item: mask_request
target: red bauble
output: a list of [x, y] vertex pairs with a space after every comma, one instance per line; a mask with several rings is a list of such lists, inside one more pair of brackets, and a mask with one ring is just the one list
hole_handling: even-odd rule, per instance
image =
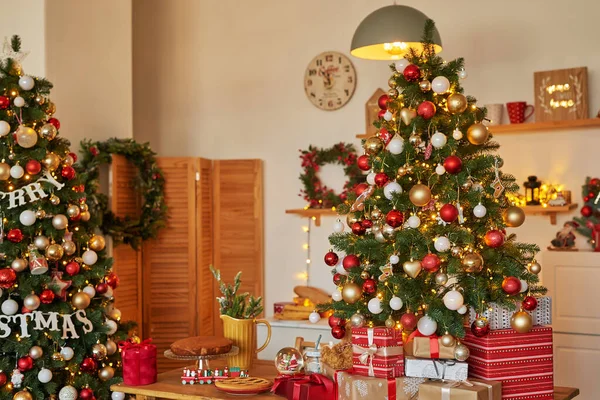
[[593, 213], [593, 208], [588, 205], [584, 205], [581, 209], [581, 214], [585, 217], [590, 217]]
[[75, 163], [78, 159], [78, 157], [76, 153], [72, 152], [71, 152], [67, 155], [70, 155], [72, 158]]
[[77, 397], [81, 400], [91, 400], [95, 399], [94, 393], [93, 393], [92, 389], [88, 388], [82, 388], [79, 392], [79, 397]]
[[426, 120], [430, 119], [434, 116], [436, 112], [436, 108], [434, 103], [430, 101], [424, 101], [419, 105], [417, 110], [417, 114]]
[[400, 319], [400, 322], [402, 326], [404, 331], [409, 331], [414, 330], [417, 324], [417, 318], [414, 314], [409, 312], [402, 315]]
[[483, 337], [488, 335], [490, 331], [490, 327], [489, 324], [484, 325], [486, 326], [481, 327], [477, 325], [475, 320], [471, 325], [471, 331], [475, 337]]
[[378, 111], [378, 117], [379, 119], [383, 118], [387, 110], [388, 109], [382, 109]]
[[336, 286], [340, 284], [343, 278], [343, 275], [339, 273], [335, 273], [333, 276], [333, 281]]
[[365, 234], [366, 233], [366, 229], [362, 224], [361, 222], [356, 222], [352, 224], [351, 229], [354, 234], [358, 236], [361, 236]]
[[368, 185], [365, 183], [359, 183], [359, 184], [355, 186], [355, 193], [358, 197], [359, 196], [368, 188]]
[[108, 287], [110, 287], [105, 283], [102, 282], [96, 285], [96, 292], [101, 295], [106, 293], [108, 291]]
[[82, 361], [80, 365], [80, 371], [92, 373], [96, 371], [97, 367], [97, 362], [91, 357], [87, 357], [82, 360]]
[[440, 212], [439, 210], [440, 218], [444, 221], [450, 223], [456, 220], [458, 216], [458, 210], [454, 205], [450, 204], [445, 204], [445, 205], [441, 207]]
[[387, 94], [384, 94], [380, 96], [378, 100], [378, 104], [381, 110], [386, 110], [388, 105], [389, 98]]
[[503, 280], [502, 284], [502, 288], [504, 292], [510, 295], [515, 295], [519, 293], [520, 293], [521, 287], [521, 283], [519, 279], [515, 277], [507, 277]]
[[57, 130], [59, 130], [61, 125], [60, 126], [60, 121], [58, 119], [53, 117], [53, 118], [48, 119], [48, 121], [47, 122], [54, 126]]
[[11, 242], [16, 243], [20, 243], [23, 239], [23, 235], [21, 230], [17, 228], [13, 228], [8, 231], [7, 235], [7, 239]]
[[536, 309], [538, 304], [537, 300], [535, 297], [531, 296], [526, 296], [528, 297], [525, 297], [522, 303], [523, 310], [524, 309], [528, 311], [532, 311]]
[[421, 260], [422, 268], [429, 272], [435, 272], [439, 270], [441, 265], [441, 261], [440, 258], [435, 254], [432, 253], [428, 254]]
[[457, 156], [452, 155], [452, 156], [447, 157], [444, 161], [443, 165], [446, 171], [451, 174], [457, 174], [462, 171], [462, 160]]
[[31, 370], [33, 367], [33, 359], [28, 355], [22, 357], [18, 359], [17, 364], [19, 371], [23, 372]]
[[335, 316], [336, 315], [331, 315], [328, 320], [329, 326], [332, 328], [336, 326], [341, 326], [345, 325], [345, 321], [343, 318]]
[[0, 269], [0, 288], [4, 289], [8, 289], [12, 287], [15, 283], [17, 278], [16, 274], [14, 270], [10, 268], [6, 268], [4, 269]]
[[369, 158], [366, 154], [359, 156], [357, 160], [357, 166], [363, 171], [367, 171], [371, 169]]
[[329, 252], [325, 254], [324, 258], [325, 264], [329, 266], [333, 266], [336, 265], [339, 260], [339, 258], [337, 254], [335, 252], [329, 251]]
[[361, 221], [362, 226], [366, 229], [368, 229], [372, 228], [374, 222], [368, 219], [365, 219]]
[[344, 326], [336, 326], [332, 328], [331, 331], [332, 336], [336, 339], [341, 339], [345, 337], [346, 331]]
[[378, 187], [382, 187], [389, 182], [389, 178], [386, 173], [382, 172], [380, 172], [376, 174], [374, 179], [375, 183]]
[[595, 186], [600, 185], [600, 179], [598, 178], [593, 178], [590, 180], [590, 184]]
[[55, 293], [50, 289], [43, 289], [39, 297], [42, 304], [49, 304], [53, 302], [55, 297]]
[[403, 72], [404, 78], [409, 82], [415, 82], [419, 80], [420, 78], [420, 73], [421, 73], [420, 69], [417, 65], [413, 64], [408, 64], [410, 65], [406, 66]]
[[493, 248], [497, 248], [503, 245], [504, 243], [504, 234], [498, 230], [492, 230], [487, 232], [484, 238], [484, 240], [487, 246]]
[[61, 172], [61, 176], [66, 179], [68, 180], [72, 180], [75, 177], [76, 173], [74, 168], [70, 166], [66, 166], [62, 168]]
[[80, 271], [80, 264], [74, 261], [70, 261], [65, 267], [65, 271], [70, 275], [77, 275]]
[[4, 386], [7, 382], [7, 375], [4, 371], [0, 371], [0, 386]]
[[591, 199], [587, 196], [586, 196], [583, 198], [584, 202], [587, 202]]
[[33, 310], [29, 310], [27, 307], [23, 306], [22, 305], [21, 312], [23, 314], [31, 313], [32, 311]]
[[7, 109], [10, 105], [10, 100], [8, 97], [4, 96], [0, 96], [0, 109], [2, 110]]
[[377, 289], [377, 282], [373, 279], [368, 279], [364, 280], [362, 288], [364, 293], [371, 294], [375, 293]]
[[25, 168], [25, 169], [29, 175], [37, 175], [41, 170], [41, 164], [39, 161], [35, 160], [30, 160], [26, 163]]
[[403, 224], [404, 220], [404, 216], [403, 215], [400, 211], [393, 209], [386, 215], [386, 223], [391, 226], [395, 228], [399, 227]]
[[342, 264], [345, 270], [351, 270], [352, 268], [356, 268], [360, 266], [360, 260], [356, 255], [352, 254], [345, 256], [342, 262]]
[[392, 133], [391, 133], [385, 128], [381, 128], [380, 131], [379, 136], [382, 141], [383, 141], [385, 146], [387, 146], [393, 137]]

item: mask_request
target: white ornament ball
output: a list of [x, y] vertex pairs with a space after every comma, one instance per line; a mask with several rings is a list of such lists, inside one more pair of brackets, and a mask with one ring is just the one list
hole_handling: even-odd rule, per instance
[[407, 59], [403, 58], [395, 62], [395, 66], [396, 70], [400, 73], [403, 73], [404, 70], [410, 63]]
[[109, 286], [107, 289], [107, 291], [102, 295], [107, 298], [112, 298], [114, 294], [112, 287]]
[[38, 373], [38, 380], [42, 383], [47, 383], [51, 381], [53, 376], [51, 370], [50, 370], [46, 368], [42, 368]]
[[403, 303], [402, 299], [396, 296], [395, 296], [391, 298], [389, 302], [390, 308], [393, 310], [399, 310], [403, 307]]
[[319, 313], [315, 311], [313, 311], [309, 316], [309, 321], [314, 324], [318, 322], [321, 318]]
[[381, 305], [381, 301], [376, 297], [375, 297], [368, 301], [368, 310], [373, 314], [380, 314], [383, 310]]
[[20, 223], [26, 226], [30, 226], [33, 225], [36, 221], [36, 215], [34, 211], [29, 210], [26, 210], [22, 211], [19, 217]]
[[384, 195], [386, 199], [391, 200], [393, 199], [393, 195], [394, 193], [398, 193], [398, 194], [402, 193], [402, 187], [395, 181], [391, 181], [384, 187], [383, 192], [384, 190]]
[[0, 308], [3, 314], [6, 315], [13, 315], [17, 313], [19, 309], [19, 305], [18, 304], [15, 300], [11, 299], [7, 299], [1, 304]]
[[399, 262], [399, 256], [394, 254], [390, 256], [389, 260], [391, 264], [398, 264]]
[[25, 101], [23, 97], [19, 96], [17, 96], [13, 101], [14, 106], [18, 107], [22, 107], [25, 105]]
[[460, 79], [466, 79], [468, 76], [468, 74], [466, 70], [462, 69], [462, 70], [458, 72], [458, 75]]
[[121, 392], [112, 392], [111, 396], [111, 400], [124, 400], [125, 398], [125, 393]]
[[37, 248], [39, 250], [45, 250], [50, 244], [49, 239], [45, 236], [41, 235], [34, 237], [34, 244]]
[[336, 272], [342, 275], [348, 275], [348, 271], [344, 268], [340, 258], [340, 262], [338, 262], [338, 263], [335, 268], [336, 268]]
[[436, 76], [431, 82], [431, 86], [433, 91], [438, 94], [442, 94], [446, 93], [449, 89], [450, 87], [450, 83], [448, 79], [446, 77], [442, 76]]
[[5, 121], [1, 120], [3, 121], [0, 121], [0, 138], [9, 134], [11, 129], [10, 126], [10, 124]]
[[34, 88], [35, 82], [33, 78], [29, 76], [21, 76], [19, 80], [19, 86], [24, 90], [30, 90]]
[[447, 141], [447, 136], [442, 133], [438, 131], [433, 134], [431, 138], [431, 143], [434, 148], [441, 148], [446, 145]]
[[339, 233], [343, 232], [345, 228], [344, 223], [340, 220], [338, 219], [333, 225], [333, 230], [335, 233]]
[[458, 309], [457, 312], [462, 315], [466, 314], [468, 310], [468, 307], [465, 305], [464, 305]]
[[343, 297], [342, 298], [342, 294], [339, 290], [335, 290], [332, 294], [332, 297], [333, 301], [341, 301]]
[[485, 216], [487, 212], [487, 210], [485, 206], [484, 207], [481, 203], [474, 207], [473, 212], [474, 216], [478, 218], [481, 218]]
[[59, 392], [59, 400], [76, 400], [78, 397], [78, 393], [77, 389], [72, 386], [68, 385], [70, 386], [64, 386]]
[[440, 176], [445, 174], [446, 173], [446, 169], [445, 168], [442, 164], [438, 164], [435, 170], [436, 174], [440, 175]]
[[391, 154], [397, 155], [402, 153], [404, 148], [404, 140], [400, 137], [396, 135], [390, 140], [390, 141], [387, 146], [388, 152], [389, 150]]
[[421, 221], [419, 217], [415, 215], [413, 215], [408, 218], [407, 223], [409, 227], [415, 229], [419, 227], [421, 223]]
[[97, 262], [98, 258], [98, 256], [96, 252], [92, 250], [88, 250], [83, 253], [82, 258], [85, 264], [89, 265], [93, 265]]
[[366, 180], [369, 185], [375, 185], [375, 179], [376, 173], [372, 172], [368, 174]]
[[444, 252], [449, 250], [451, 246], [451, 244], [448, 238], [444, 236], [437, 237], [434, 243], [434, 248], [439, 252]]
[[74, 356], [74, 350], [70, 347], [63, 347], [62, 349], [61, 347], [60, 353], [63, 358], [68, 361], [72, 359]]
[[523, 293], [527, 291], [528, 289], [528, 282], [522, 279], [519, 281], [521, 282], [521, 286], [520, 293]]
[[95, 297], [96, 293], [96, 292], [95, 288], [91, 285], [88, 285], [82, 289], [82, 292], [86, 293], [91, 298]]
[[52, 219], [52, 224], [55, 229], [60, 230], [66, 229], [68, 225], [68, 220], [66, 216], [62, 214], [56, 214]]
[[453, 290], [446, 293], [443, 298], [444, 305], [450, 310], [454, 310], [453, 311], [457, 310], [462, 307], [464, 303], [464, 299], [462, 295], [459, 291]]
[[112, 335], [117, 332], [118, 327], [116, 322], [112, 320], [106, 320], [104, 324], [104, 326], [108, 329], [107, 334], [108, 335]]
[[417, 328], [420, 333], [426, 336], [429, 336], [433, 334], [437, 331], [437, 323], [427, 315], [426, 315], [419, 319], [419, 320], [417, 324]]
[[452, 135], [455, 140], [459, 140], [463, 138], [463, 134], [458, 128], [454, 130]]
[[392, 120], [393, 116], [393, 114], [388, 110], [387, 109], [383, 116], [384, 120], [388, 121], [388, 122]]
[[19, 179], [24, 176], [24, 170], [19, 164], [12, 166], [10, 170], [10, 174], [12, 178]]

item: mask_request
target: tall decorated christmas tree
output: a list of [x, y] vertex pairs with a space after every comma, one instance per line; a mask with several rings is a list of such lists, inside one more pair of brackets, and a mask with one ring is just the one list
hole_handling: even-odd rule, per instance
[[120, 311], [113, 307], [113, 290], [118, 284], [118, 277], [112, 272], [112, 260], [106, 257], [105, 240], [91, 223], [83, 186], [73, 167], [77, 157], [69, 148], [70, 143], [59, 135], [60, 121], [52, 116], [56, 109], [49, 97], [52, 86], [47, 80], [26, 75], [19, 62], [24, 58], [19, 37], [5, 42], [0, 62], [0, 333], [0, 399], [106, 399], [111, 397], [109, 386], [119, 381], [120, 357], [116, 343], [126, 338], [125, 326], [119, 324]]
[[[338, 220], [330, 237], [332, 250], [325, 255], [325, 263], [333, 268], [333, 279], [338, 288], [333, 294], [333, 301], [323, 307], [334, 311], [330, 320], [333, 336], [340, 338], [346, 333], [342, 320], [350, 321], [353, 327], [372, 326], [401, 327], [406, 331], [416, 330], [426, 336], [437, 333], [448, 343], [465, 335], [464, 315], [470, 308], [481, 315], [491, 303], [515, 309], [511, 324], [519, 332], [527, 332], [533, 323], [527, 309], [535, 308], [533, 295], [545, 292], [544, 288], [537, 286], [540, 267], [534, 257], [539, 248], [535, 245], [516, 242], [516, 236], [506, 232], [505, 227], [519, 227], [524, 222], [524, 211], [508, 202], [506, 195], [519, 190], [514, 177], [501, 171], [503, 160], [495, 154], [499, 147], [484, 123], [487, 110], [477, 106], [475, 98], [463, 94], [461, 80], [467, 77], [462, 58], [447, 62], [436, 54], [431, 40], [434, 24], [429, 20], [425, 27], [421, 50], [411, 49], [406, 56], [393, 64], [388, 93], [379, 99], [380, 117], [375, 123], [379, 133], [363, 141], [365, 154], [357, 159], [359, 168], [369, 172], [366, 184], [359, 184], [346, 203], [339, 206], [338, 213], [346, 216], [346, 224]], [[477, 337], [486, 335], [490, 328], [485, 319], [479, 318], [469, 327]], [[466, 359], [465, 346], [457, 346], [457, 359]]]

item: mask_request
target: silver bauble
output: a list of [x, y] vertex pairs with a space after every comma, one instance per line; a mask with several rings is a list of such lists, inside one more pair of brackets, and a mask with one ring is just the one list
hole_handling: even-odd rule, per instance
[[21, 272], [25, 270], [27, 268], [28, 264], [24, 259], [18, 258], [16, 259], [14, 259], [11, 264], [11, 268], [16, 272]]
[[55, 229], [60, 230], [66, 229], [68, 225], [68, 220], [66, 216], [62, 214], [56, 214], [52, 219], [52, 224]]
[[67, 255], [72, 255], [76, 252], [77, 248], [75, 243], [72, 241], [68, 240], [63, 243], [62, 246], [64, 250]]
[[45, 251], [48, 246], [50, 245], [50, 241], [49, 240], [46, 236], [41, 235], [34, 237], [34, 244], [37, 249], [43, 251]]
[[359, 328], [363, 327], [365, 324], [365, 319], [364, 315], [359, 313], [356, 313], [351, 316], [350, 320], [352, 327]]
[[468, 347], [463, 344], [458, 344], [455, 348], [455, 359], [462, 362], [467, 360], [469, 358], [470, 352], [468, 348]]
[[435, 280], [436, 284], [441, 285], [445, 285], [448, 281], [448, 275], [442, 272], [440, 272], [435, 275]]
[[33, 294], [29, 294], [31, 295], [26, 296], [23, 301], [23, 305], [29, 310], [33, 311], [37, 309], [40, 305], [41, 303], [40, 299], [37, 295]]
[[39, 346], [35, 345], [37, 346], [32, 346], [29, 351], [29, 356], [33, 359], [35, 360], [41, 358], [43, 355], [43, 349]]

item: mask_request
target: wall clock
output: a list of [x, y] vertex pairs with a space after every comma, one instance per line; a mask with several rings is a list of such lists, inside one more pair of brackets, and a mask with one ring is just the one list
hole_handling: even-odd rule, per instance
[[305, 73], [304, 84], [306, 94], [310, 101], [317, 107], [323, 110], [330, 111], [336, 110], [344, 106], [351, 99], [356, 87], [356, 72], [352, 63], [344, 54], [338, 52], [331, 51], [321, 53], [312, 60], [308, 66]]

